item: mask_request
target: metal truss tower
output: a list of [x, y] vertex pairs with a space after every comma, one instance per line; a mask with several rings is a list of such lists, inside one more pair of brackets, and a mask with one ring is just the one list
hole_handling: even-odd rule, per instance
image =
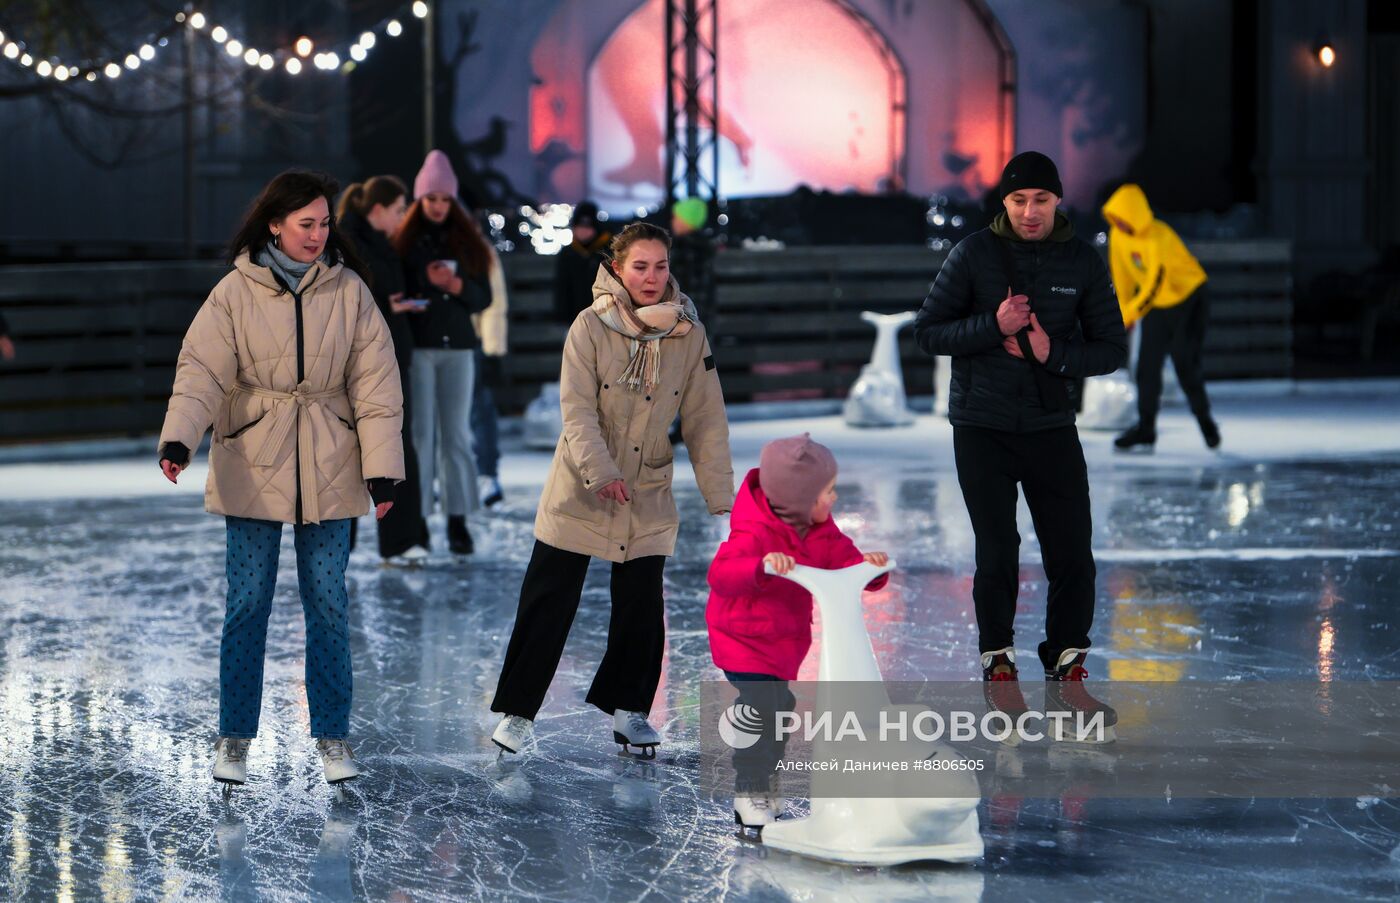
[[718, 0], [666, 0], [665, 35], [667, 86], [665, 188], [667, 210], [678, 198], [695, 197], [707, 201], [713, 217], [719, 195], [718, 71], [717, 66]]

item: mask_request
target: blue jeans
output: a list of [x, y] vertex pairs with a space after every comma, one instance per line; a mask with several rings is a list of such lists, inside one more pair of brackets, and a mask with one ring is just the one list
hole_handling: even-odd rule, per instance
[[482, 377], [485, 356], [479, 347], [476, 351], [476, 375], [470, 421], [478, 473], [482, 476], [497, 477], [500, 456], [498, 434], [498, 411], [491, 388]]
[[777, 737], [777, 711], [792, 711], [796, 703], [786, 681], [773, 675], [724, 671], [725, 678], [740, 691], [735, 704], [747, 705], [756, 709], [763, 723], [763, 733], [757, 743], [745, 749], [736, 749], [732, 756], [736, 779], [736, 789], [739, 793], [754, 792], [765, 792], [773, 788], [777, 767], [785, 752], [785, 740]]
[[[267, 628], [274, 592], [283, 523], [227, 516], [227, 604], [220, 651], [220, 736], [252, 739], [257, 733], [261, 705]], [[305, 677], [312, 737], [342, 739], [348, 737], [352, 690], [352, 671], [349, 647], [348, 600], [344, 577], [349, 555], [350, 519], [294, 526], [299, 589], [305, 617], [306, 651]]]

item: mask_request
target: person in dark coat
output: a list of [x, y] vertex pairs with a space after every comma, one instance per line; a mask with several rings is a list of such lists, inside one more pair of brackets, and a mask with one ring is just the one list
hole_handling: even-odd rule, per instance
[[385, 175], [352, 185], [341, 196], [337, 210], [340, 229], [353, 244], [369, 272], [369, 286], [389, 328], [401, 381], [404, 413], [402, 437], [405, 462], [405, 480], [396, 496], [397, 504], [378, 523], [379, 552], [382, 558], [393, 563], [411, 563], [428, 557], [429, 537], [421, 507], [417, 457], [411, 438], [411, 368], [414, 338], [407, 316], [414, 306], [405, 302], [405, 284], [402, 261], [389, 240], [403, 220], [407, 206], [407, 187], [397, 177]]
[[415, 347], [411, 373], [415, 402], [412, 425], [419, 464], [422, 509], [425, 516], [433, 512], [435, 474], [440, 476], [450, 552], [467, 556], [475, 550], [466, 519], [480, 504], [471, 420], [474, 392], [476, 352], [480, 345], [473, 318], [492, 304], [489, 274], [494, 254], [481, 229], [457, 198], [458, 182], [447, 156], [437, 149], [430, 152], [414, 181], [414, 200], [392, 242], [403, 261], [408, 297], [427, 303], [409, 314]]
[[553, 290], [555, 317], [558, 322], [570, 325], [579, 312], [591, 306], [593, 302], [593, 287], [599, 267], [607, 258], [607, 249], [614, 236], [600, 225], [598, 205], [584, 200], [575, 208], [570, 225], [574, 241], [557, 255]]
[[[1045, 639], [1037, 649], [1048, 681], [1082, 681], [1096, 599], [1087, 468], [1075, 425], [1077, 379], [1113, 372], [1126, 362], [1126, 335], [1106, 265], [1092, 246], [1076, 237], [1067, 216], [1057, 210], [1063, 191], [1056, 167], [1047, 156], [1029, 151], [1008, 162], [999, 187], [1004, 209], [989, 227], [964, 238], [950, 253], [919, 312], [914, 329], [919, 346], [928, 354], [953, 356], [948, 418], [953, 425], [955, 462], [976, 539], [976, 568], [973, 589], [984, 681], [1016, 680], [1013, 626], [1019, 580], [1019, 538], [1016, 521], [1017, 485], [1023, 491], [1034, 523], [1049, 584]], [[1109, 710], [1076, 684], [1070, 694], [1071, 707]]]

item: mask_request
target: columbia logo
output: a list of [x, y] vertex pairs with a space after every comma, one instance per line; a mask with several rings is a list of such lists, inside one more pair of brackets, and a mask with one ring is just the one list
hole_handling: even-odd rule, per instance
[[1052, 294], [1056, 294], [1077, 295], [1077, 288], [1070, 287], [1052, 286], [1051, 289]]

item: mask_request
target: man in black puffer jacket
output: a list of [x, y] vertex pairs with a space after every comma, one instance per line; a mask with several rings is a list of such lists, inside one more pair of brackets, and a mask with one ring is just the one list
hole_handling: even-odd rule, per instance
[[949, 417], [954, 429], [955, 462], [976, 539], [976, 571], [973, 588], [984, 680], [1016, 679], [1013, 626], [1019, 578], [1019, 537], [1016, 523], [1017, 483], [1021, 485], [1036, 528], [1049, 585], [1045, 639], [1038, 651], [1048, 680], [1082, 680], [1093, 615], [1095, 582], [1087, 469], [1075, 425], [1076, 379], [1113, 372], [1127, 361], [1126, 334], [1106, 264], [1089, 244], [1075, 237], [1068, 219], [1057, 210], [1063, 192], [1055, 165], [1047, 156], [1029, 151], [1008, 162], [999, 187], [1005, 209], [990, 226], [961, 241], [948, 256], [914, 323], [918, 343], [927, 354], [953, 356]]

